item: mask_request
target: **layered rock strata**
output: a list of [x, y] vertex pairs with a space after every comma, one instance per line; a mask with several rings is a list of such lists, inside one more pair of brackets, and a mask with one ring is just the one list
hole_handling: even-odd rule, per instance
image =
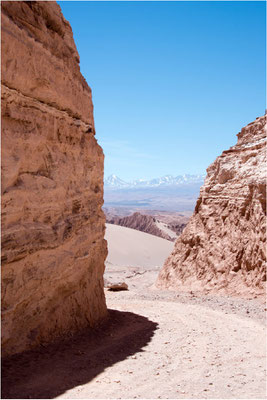
[[103, 153], [94, 136], [93, 106], [90, 89], [80, 72], [78, 55], [69, 23], [65, 20], [58, 5], [53, 2], [2, 2], [2, 356], [10, 355], [53, 340], [57, 337], [94, 324], [106, 315], [106, 307], [103, 286], [104, 261], [107, 254], [106, 243], [104, 239], [105, 218], [101, 208], [103, 201]]
[[182, 234], [176, 241], [174, 250], [165, 263], [158, 277], [157, 286], [187, 290], [212, 290], [225, 289], [233, 293], [264, 293], [264, 287], [266, 279], [266, 147], [266, 116], [262, 116], [248, 125], [237, 134], [238, 140], [236, 145], [225, 151], [207, 168], [207, 176], [197, 201], [194, 213]]

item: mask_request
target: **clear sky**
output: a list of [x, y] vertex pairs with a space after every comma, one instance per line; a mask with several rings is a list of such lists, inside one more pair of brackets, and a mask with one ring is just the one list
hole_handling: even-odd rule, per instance
[[64, 16], [71, 24], [80, 58], [81, 71], [92, 89], [97, 140], [105, 151], [105, 177], [113, 173], [125, 180], [140, 178], [148, 179], [168, 174], [177, 175], [185, 173], [193, 174], [204, 173], [209, 164], [223, 151], [236, 143], [236, 135], [243, 126], [265, 113], [265, 51], [266, 7], [265, 2], [256, 1], [246, 2], [181, 1], [149, 2], [121, 2], [59, 1]]

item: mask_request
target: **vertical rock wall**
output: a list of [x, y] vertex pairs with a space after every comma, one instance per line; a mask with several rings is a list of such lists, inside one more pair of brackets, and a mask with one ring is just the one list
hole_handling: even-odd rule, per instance
[[173, 253], [167, 259], [159, 275], [157, 283], [157, 287], [170, 287], [182, 290], [192, 289], [197, 290], [226, 290], [235, 293], [264, 293], [264, 287], [266, 279], [266, 115], [244, 127], [238, 135], [237, 145], [222, 153], [208, 169], [204, 185], [201, 189], [194, 213], [186, 228], [176, 242]]
[[58, 5], [53, 2], [2, 2], [2, 356], [10, 355], [52, 340], [59, 336], [94, 324], [107, 314], [103, 288], [104, 261], [107, 253], [104, 231], [105, 218], [101, 208], [103, 201], [103, 153], [94, 136], [93, 108], [90, 89], [80, 72], [79, 57], [74, 42], [70, 25], [64, 18]]

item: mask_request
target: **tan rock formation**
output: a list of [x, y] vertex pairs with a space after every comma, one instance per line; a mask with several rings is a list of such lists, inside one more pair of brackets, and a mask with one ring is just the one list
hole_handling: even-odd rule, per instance
[[197, 201], [194, 213], [182, 234], [176, 241], [174, 250], [165, 263], [158, 277], [157, 286], [162, 287], [197, 290], [208, 289], [212, 290], [225, 289], [234, 293], [263, 292], [266, 279], [266, 150], [266, 115], [247, 125], [237, 136], [238, 140], [236, 145], [223, 152], [207, 170], [207, 176]]
[[105, 218], [101, 208], [103, 201], [103, 153], [94, 136], [93, 108], [90, 89], [80, 72], [78, 54], [73, 40], [71, 27], [64, 18], [58, 5], [52, 2], [2, 2], [2, 351], [3, 357], [53, 340], [57, 337], [95, 323], [106, 315], [106, 307], [103, 286], [104, 262], [107, 252], [104, 236]]

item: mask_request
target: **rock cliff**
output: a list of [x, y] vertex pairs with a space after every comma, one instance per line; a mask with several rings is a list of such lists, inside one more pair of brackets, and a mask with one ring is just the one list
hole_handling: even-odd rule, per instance
[[94, 136], [93, 106], [90, 89], [80, 72], [78, 55], [69, 23], [65, 20], [58, 5], [53, 2], [2, 2], [2, 192], [2, 356], [10, 355], [53, 340], [57, 337], [94, 324], [106, 315], [106, 308], [103, 286], [104, 261], [107, 254], [106, 243], [104, 239], [105, 218], [101, 208], [103, 201], [103, 153]]
[[248, 125], [237, 135], [238, 141], [236, 145], [225, 151], [207, 168], [207, 176], [197, 201], [194, 213], [182, 234], [176, 241], [174, 250], [165, 263], [159, 275], [157, 282], [158, 287], [178, 288], [182, 290], [226, 290], [233, 293], [264, 293], [264, 286], [266, 279], [266, 150], [266, 116], [262, 116]]

